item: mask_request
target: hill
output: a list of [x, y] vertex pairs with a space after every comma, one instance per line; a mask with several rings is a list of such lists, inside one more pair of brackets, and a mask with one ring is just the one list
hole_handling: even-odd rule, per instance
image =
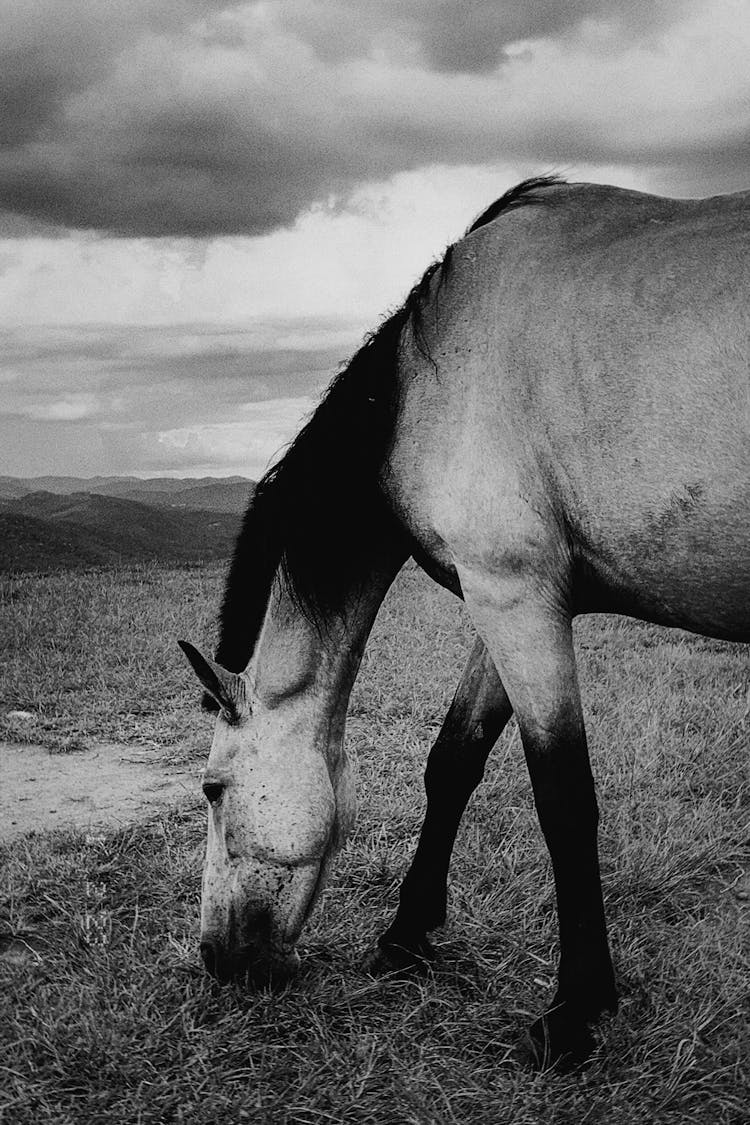
[[120, 560], [117, 554], [102, 542], [98, 542], [85, 530], [70, 524], [56, 525], [48, 521], [0, 509], [0, 571], [45, 571], [85, 566], [116, 564]]
[[239, 514], [184, 508], [174, 510], [123, 498], [84, 492], [65, 494], [41, 491], [2, 501], [0, 508], [0, 569], [22, 571], [86, 565], [160, 561], [176, 563], [228, 558], [231, 554], [240, 522]]
[[0, 500], [14, 500], [33, 493], [45, 492], [60, 495], [83, 493], [124, 498], [159, 506], [242, 513], [246, 507], [254, 482], [242, 477], [167, 478], [105, 477], [82, 478], [59, 476], [49, 476], [33, 478], [20, 478], [0, 476]]
[[236, 481], [225, 481], [215, 480], [177, 490], [168, 491], [133, 488], [120, 494], [124, 498], [159, 507], [202, 510], [239, 514], [243, 514], [247, 506], [253, 490], [253, 482], [243, 479]]

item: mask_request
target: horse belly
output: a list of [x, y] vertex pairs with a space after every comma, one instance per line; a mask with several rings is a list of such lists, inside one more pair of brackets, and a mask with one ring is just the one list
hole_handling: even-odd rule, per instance
[[704, 506], [687, 491], [673, 499], [662, 511], [627, 529], [617, 528], [608, 543], [605, 537], [583, 546], [577, 555], [581, 563], [576, 583], [576, 603], [582, 611], [592, 609], [621, 612], [657, 623], [730, 640], [750, 641], [750, 512], [747, 504], [731, 503], [718, 507]]

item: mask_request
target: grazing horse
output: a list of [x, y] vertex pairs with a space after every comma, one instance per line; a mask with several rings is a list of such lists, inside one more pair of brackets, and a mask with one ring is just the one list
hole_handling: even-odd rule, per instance
[[479, 637], [426, 770], [427, 812], [416, 855], [402, 886], [398, 912], [379, 942], [386, 965], [401, 965], [430, 956], [427, 933], [445, 919], [447, 870], [457, 827], [493, 744], [512, 713], [518, 722], [538, 815], [552, 862], [559, 920], [560, 963], [556, 996], [531, 1031], [546, 1061], [583, 1059], [592, 1048], [591, 1023], [618, 1004], [604, 917], [597, 847], [598, 811], [587, 749], [572, 638], [573, 616], [607, 610], [730, 640], [750, 640], [749, 450], [750, 192], [701, 200], [672, 200], [609, 187], [542, 179], [523, 182], [490, 206], [344, 368], [284, 456], [262, 479], [243, 523], [227, 583], [216, 662], [182, 645], [219, 714], [203, 785], [210, 807], [202, 902], [202, 954], [209, 971], [221, 979], [246, 971], [262, 980], [294, 970], [298, 936], [355, 816], [354, 791], [343, 741], [348, 698], [370, 630], [387, 589], [408, 556], [464, 601]]

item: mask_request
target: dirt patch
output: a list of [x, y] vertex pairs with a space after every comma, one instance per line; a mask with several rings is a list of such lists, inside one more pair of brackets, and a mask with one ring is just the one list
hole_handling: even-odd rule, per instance
[[121, 745], [103, 744], [95, 748], [62, 754], [52, 753], [37, 745], [0, 743], [0, 840], [7, 840], [32, 832], [44, 832], [60, 828], [84, 828], [102, 825], [118, 827], [142, 819], [182, 799], [200, 800], [200, 770], [166, 766], [153, 751], [144, 751]]

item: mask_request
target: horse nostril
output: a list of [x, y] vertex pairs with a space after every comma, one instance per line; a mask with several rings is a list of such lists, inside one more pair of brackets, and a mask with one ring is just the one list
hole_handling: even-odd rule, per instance
[[212, 976], [216, 976], [216, 950], [212, 941], [202, 941], [200, 944], [200, 953], [207, 971]]
[[220, 783], [205, 782], [202, 787], [205, 795], [210, 804], [213, 804], [219, 801], [223, 794], [224, 789], [224, 785]]

